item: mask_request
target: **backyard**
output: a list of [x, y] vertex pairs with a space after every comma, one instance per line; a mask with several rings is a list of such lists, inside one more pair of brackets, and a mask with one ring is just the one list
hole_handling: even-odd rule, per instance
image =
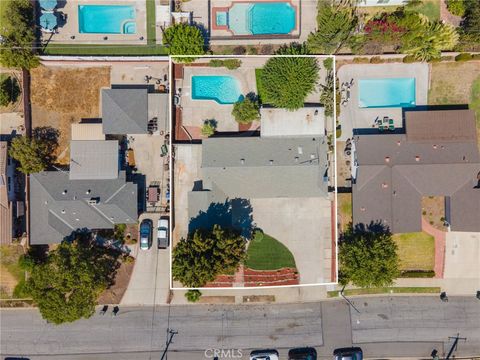
[[277, 240], [270, 236], [259, 231], [257, 231], [253, 239], [250, 241], [247, 252], [247, 259], [245, 262], [245, 267], [255, 270], [275, 270], [285, 268], [295, 268], [296, 266], [294, 258], [289, 249]]
[[397, 253], [400, 260], [400, 270], [403, 271], [430, 271], [434, 269], [435, 255], [435, 242], [433, 237], [426, 233], [422, 232], [416, 233], [393, 234], [393, 239], [398, 247]]
[[83, 68], [65, 68], [41, 66], [31, 70], [31, 95], [33, 127], [51, 127], [59, 131], [58, 147], [56, 155], [58, 164], [67, 164], [69, 160], [69, 148], [71, 128], [71, 123], [77, 123], [84, 118], [99, 118], [100, 88], [110, 86], [110, 66]]
[[[440, 16], [440, 5], [439, 0], [423, 0], [421, 4], [413, 6], [406, 7], [407, 12], [416, 12], [427, 16], [430, 20], [434, 21], [439, 20]], [[359, 14], [365, 16], [365, 21], [367, 21], [376, 15], [380, 13], [387, 13], [394, 12], [397, 8], [397, 6], [370, 6], [368, 7], [359, 7], [357, 10]]]
[[9, 246], [0, 246], [0, 299], [10, 298], [14, 295], [14, 291], [17, 284], [21, 281], [25, 279], [25, 271], [19, 266], [18, 261], [23, 252], [22, 246], [18, 245], [13, 245]]

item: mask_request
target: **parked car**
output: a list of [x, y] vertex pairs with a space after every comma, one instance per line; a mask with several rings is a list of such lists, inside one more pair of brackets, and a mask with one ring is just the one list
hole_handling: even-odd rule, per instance
[[335, 349], [333, 354], [335, 360], [362, 360], [363, 358], [363, 353], [361, 348], [357, 347], [352, 347], [348, 348], [343, 348]]
[[152, 242], [152, 230], [153, 224], [151, 220], [149, 219], [144, 219], [141, 223], [139, 232], [140, 244], [140, 249], [144, 250], [148, 250], [151, 246]]
[[169, 243], [169, 221], [168, 217], [162, 217], [158, 220], [157, 237], [158, 245], [158, 249], [165, 249], [168, 247]]
[[310, 347], [307, 347], [303, 348], [296, 348], [289, 350], [288, 357], [289, 360], [316, 360], [317, 358], [317, 353], [315, 349]]
[[250, 353], [250, 360], [278, 360], [279, 356], [278, 351], [273, 349], [268, 349], [270, 350], [255, 350]]

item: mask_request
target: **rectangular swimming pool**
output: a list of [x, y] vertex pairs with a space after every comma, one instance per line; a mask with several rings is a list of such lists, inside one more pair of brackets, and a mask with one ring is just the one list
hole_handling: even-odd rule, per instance
[[191, 86], [192, 88], [192, 100], [213, 100], [220, 104], [232, 104], [242, 99], [243, 97], [241, 93], [239, 81], [234, 77], [226, 75], [205, 75], [201, 76], [192, 76]]
[[255, 3], [249, 2], [234, 2], [233, 6], [228, 10], [227, 19], [228, 28], [236, 35], [275, 35], [288, 34], [294, 30], [296, 25], [296, 12], [294, 7], [288, 2], [259, 2]]
[[384, 78], [380, 79], [359, 79], [359, 102], [358, 104], [360, 108], [374, 108], [397, 107], [414, 107], [416, 104], [415, 78]]
[[135, 7], [130, 5], [79, 5], [78, 10], [79, 32], [82, 33], [107, 34], [136, 34], [136, 18]]

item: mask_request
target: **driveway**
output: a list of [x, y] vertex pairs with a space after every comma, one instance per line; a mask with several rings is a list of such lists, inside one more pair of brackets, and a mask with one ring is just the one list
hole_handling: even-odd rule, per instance
[[332, 242], [331, 229], [331, 204], [329, 200], [322, 198], [278, 198], [274, 199], [252, 199], [251, 204], [253, 208], [253, 218], [256, 226], [286, 245], [294, 256], [297, 268], [300, 274], [300, 284], [314, 284], [331, 282], [331, 246]]
[[138, 221], [148, 218], [152, 220], [153, 224], [153, 239], [151, 248], [145, 251], [138, 248], [138, 243], [135, 250], [136, 256], [135, 266], [126, 291], [121, 301], [121, 305], [142, 305], [165, 304], [168, 300], [170, 281], [170, 264], [169, 249], [157, 249], [157, 224], [160, 214], [143, 214]]

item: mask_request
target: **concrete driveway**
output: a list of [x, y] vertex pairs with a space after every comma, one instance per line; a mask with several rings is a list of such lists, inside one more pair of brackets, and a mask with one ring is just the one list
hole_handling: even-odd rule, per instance
[[133, 272], [127, 289], [121, 301], [121, 305], [142, 305], [165, 304], [168, 300], [170, 281], [170, 249], [157, 249], [157, 224], [160, 214], [144, 214], [139, 219], [140, 223], [145, 218], [151, 219], [153, 223], [153, 239], [151, 248], [147, 250], [140, 250], [138, 244], [135, 250], [136, 260]]
[[332, 241], [331, 230], [331, 204], [329, 200], [322, 198], [279, 198], [275, 199], [252, 199], [251, 204], [253, 208], [253, 217], [255, 224], [267, 234], [272, 236], [287, 246], [294, 256], [297, 268], [300, 274], [300, 284], [308, 284], [327, 283], [331, 282], [331, 245]]

